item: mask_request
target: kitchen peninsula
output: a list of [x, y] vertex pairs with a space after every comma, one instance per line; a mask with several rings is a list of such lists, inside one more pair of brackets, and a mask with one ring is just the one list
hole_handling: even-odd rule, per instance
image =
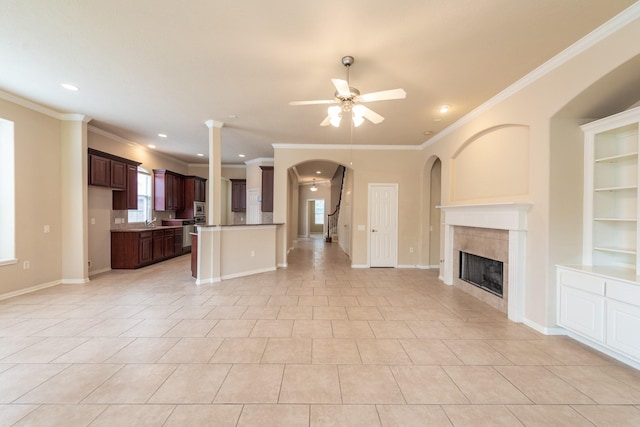
[[243, 276], [276, 270], [276, 243], [277, 229], [284, 224], [262, 224], [212, 225], [197, 225], [194, 235], [192, 254], [192, 268], [197, 285], [217, 282]]

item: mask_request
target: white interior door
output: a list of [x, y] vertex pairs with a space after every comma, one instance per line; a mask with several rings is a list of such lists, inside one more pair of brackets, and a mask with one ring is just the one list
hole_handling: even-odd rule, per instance
[[369, 227], [370, 267], [397, 267], [398, 225], [398, 184], [369, 184]]

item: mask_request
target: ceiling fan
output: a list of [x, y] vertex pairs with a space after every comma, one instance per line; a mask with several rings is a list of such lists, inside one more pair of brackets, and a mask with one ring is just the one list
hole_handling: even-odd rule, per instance
[[404, 99], [407, 93], [401, 88], [361, 94], [359, 90], [349, 85], [349, 68], [355, 61], [354, 56], [346, 56], [342, 58], [342, 63], [346, 68], [346, 80], [338, 79], [331, 79], [332, 82], [336, 89], [334, 99], [328, 100], [293, 101], [288, 105], [307, 105], [326, 104], [331, 105], [328, 109], [328, 116], [319, 124], [326, 127], [330, 124], [335, 127], [339, 126], [343, 113], [351, 113], [354, 126], [359, 126], [363, 123], [365, 118], [375, 124], [381, 123], [385, 118], [362, 104], [367, 102], [398, 99]]

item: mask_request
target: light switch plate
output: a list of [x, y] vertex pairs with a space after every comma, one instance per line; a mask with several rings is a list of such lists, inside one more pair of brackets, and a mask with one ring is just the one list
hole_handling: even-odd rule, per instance
[[364, 225], [358, 225], [357, 228], [358, 231], [364, 231], [366, 230], [366, 226]]

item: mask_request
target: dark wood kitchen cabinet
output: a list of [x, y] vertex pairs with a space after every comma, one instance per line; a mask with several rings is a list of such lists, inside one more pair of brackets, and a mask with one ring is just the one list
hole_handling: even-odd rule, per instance
[[108, 187], [111, 185], [111, 163], [109, 159], [96, 154], [91, 154], [90, 150], [89, 159], [89, 185]]
[[[133, 230], [111, 231], [111, 269], [135, 269], [180, 255], [182, 255], [182, 227], [172, 227], [170, 228], [151, 229], [142, 231]], [[180, 251], [177, 251], [178, 245], [180, 245]]]
[[111, 160], [110, 187], [114, 189], [118, 189], [125, 190], [127, 186], [127, 164], [121, 161]]
[[143, 232], [139, 233], [138, 243], [139, 251], [139, 265], [145, 265], [152, 262], [153, 258], [153, 247], [152, 232]]
[[206, 202], [206, 179], [194, 176], [194, 201], [202, 202]]
[[174, 255], [181, 255], [183, 252], [183, 239], [184, 235], [182, 227], [174, 230]]
[[273, 200], [274, 178], [274, 168], [271, 166], [259, 166], [262, 170], [262, 201], [261, 208], [262, 212], [273, 212]]
[[232, 212], [246, 212], [246, 179], [231, 179], [232, 185]]
[[155, 262], [164, 258], [164, 230], [153, 230], [153, 242], [152, 257]]
[[113, 189], [112, 206], [113, 210], [120, 210], [137, 209], [137, 169], [140, 163], [114, 155], [89, 148], [88, 151], [89, 185], [101, 186]]
[[113, 191], [112, 200], [113, 210], [136, 210], [138, 207], [138, 169], [136, 165], [130, 165], [127, 165], [126, 189], [123, 191]]
[[206, 179], [196, 176], [182, 176], [183, 184], [183, 207], [180, 209], [176, 209], [176, 217], [183, 218], [195, 218], [194, 206], [194, 202], [206, 202]]
[[166, 211], [170, 210], [174, 211], [183, 210], [185, 206], [184, 189], [184, 176], [167, 170], [154, 170], [154, 209], [157, 211]]
[[175, 252], [175, 246], [174, 242], [175, 234], [173, 229], [165, 229], [163, 236], [163, 257], [170, 257], [174, 256]]

